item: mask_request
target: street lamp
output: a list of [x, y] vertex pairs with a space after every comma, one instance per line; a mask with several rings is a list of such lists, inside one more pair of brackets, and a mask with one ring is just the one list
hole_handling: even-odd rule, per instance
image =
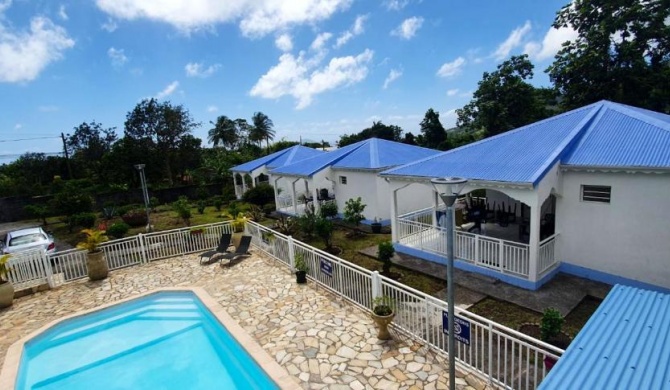
[[150, 215], [150, 208], [149, 199], [146, 182], [145, 174], [144, 172], [145, 164], [138, 164], [134, 166], [139, 172], [142, 187], [146, 213], [147, 217], [147, 222], [146, 231], [149, 232], [151, 231], [151, 227], [149, 215]]
[[454, 308], [454, 284], [453, 280], [454, 252], [453, 246], [454, 242], [453, 206], [458, 196], [465, 186], [467, 182], [465, 178], [451, 177], [435, 178], [431, 180], [433, 186], [447, 207], [446, 213], [447, 235], [447, 278], [448, 288], [447, 292], [448, 312], [448, 335], [449, 373], [450, 389], [455, 390], [455, 346], [454, 323], [455, 319]]

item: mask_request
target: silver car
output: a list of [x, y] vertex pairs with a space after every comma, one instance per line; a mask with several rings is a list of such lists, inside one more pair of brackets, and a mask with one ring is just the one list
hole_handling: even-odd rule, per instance
[[8, 233], [4, 242], [0, 243], [3, 254], [8, 254], [31, 250], [41, 249], [50, 254], [56, 251], [55, 243], [52, 237], [41, 228], [37, 227], [12, 231]]

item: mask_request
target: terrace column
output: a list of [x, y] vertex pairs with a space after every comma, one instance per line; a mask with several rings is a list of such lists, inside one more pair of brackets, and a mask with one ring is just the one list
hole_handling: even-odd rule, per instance
[[291, 185], [292, 195], [292, 202], [294, 214], [296, 216], [298, 215], [297, 206], [296, 192], [295, 185], [298, 179], [292, 181]]
[[320, 212], [320, 206], [321, 206], [318, 200], [318, 187], [317, 189], [315, 185], [312, 191], [313, 204], [314, 206], [314, 213], [317, 214]]
[[278, 182], [281, 178], [281, 177], [274, 179], [274, 184], [273, 186], [275, 202], [275, 207], [277, 211], [280, 211], [280, 205], [278, 197], [279, 197], [278, 188]]
[[532, 282], [536, 282], [538, 278], [537, 271], [538, 267], [539, 255], [540, 229], [541, 215], [541, 204], [538, 198], [536, 198], [530, 209], [530, 224], [529, 247], [529, 272], [528, 279]]
[[233, 175], [234, 187], [236, 197], [239, 201], [242, 197], [242, 194], [240, 194], [237, 181], [238, 173], [235, 173], [234, 171]]
[[391, 223], [392, 243], [398, 242], [398, 237], [397, 226], [398, 228], [397, 219], [398, 212], [397, 209], [398, 205], [397, 198], [397, 192], [400, 189], [396, 189], [391, 191]]
[[241, 174], [242, 182], [242, 192], [243, 194], [246, 193], [247, 189], [246, 182], [245, 178], [246, 174]]
[[437, 227], [439, 224], [437, 213], [439, 207], [439, 203], [438, 194], [436, 191], [433, 191], [433, 204], [432, 223], [433, 227]]

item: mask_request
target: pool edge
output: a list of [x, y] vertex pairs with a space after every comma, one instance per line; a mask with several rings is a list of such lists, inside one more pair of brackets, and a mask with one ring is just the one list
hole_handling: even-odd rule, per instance
[[88, 314], [150, 295], [163, 292], [174, 292], [185, 291], [194, 293], [217, 320], [247, 352], [275, 383], [280, 389], [292, 390], [300, 387], [296, 379], [275, 361], [273, 357], [226, 312], [224, 307], [218, 302], [202, 287], [166, 287], [156, 289], [140, 294], [67, 315], [43, 326], [17, 341], [10, 346], [5, 356], [0, 374], [0, 389], [15, 389], [21, 357], [26, 343], [50, 328], [70, 319]]

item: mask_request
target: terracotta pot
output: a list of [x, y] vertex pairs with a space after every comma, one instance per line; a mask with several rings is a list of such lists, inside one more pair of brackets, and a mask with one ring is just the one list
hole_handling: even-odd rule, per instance
[[14, 289], [11, 283], [6, 282], [1, 284], [0, 285], [0, 308], [5, 308], [11, 306], [13, 302], [14, 294]]
[[395, 312], [387, 316], [380, 316], [373, 313], [371, 315], [378, 329], [378, 339], [383, 340], [390, 340], [391, 336], [388, 330], [388, 326], [393, 320], [395, 316]]
[[88, 273], [89, 279], [94, 281], [99, 280], [105, 279], [108, 275], [108, 266], [104, 256], [104, 251], [97, 251], [99, 252], [88, 253], [87, 258], [87, 263]]

